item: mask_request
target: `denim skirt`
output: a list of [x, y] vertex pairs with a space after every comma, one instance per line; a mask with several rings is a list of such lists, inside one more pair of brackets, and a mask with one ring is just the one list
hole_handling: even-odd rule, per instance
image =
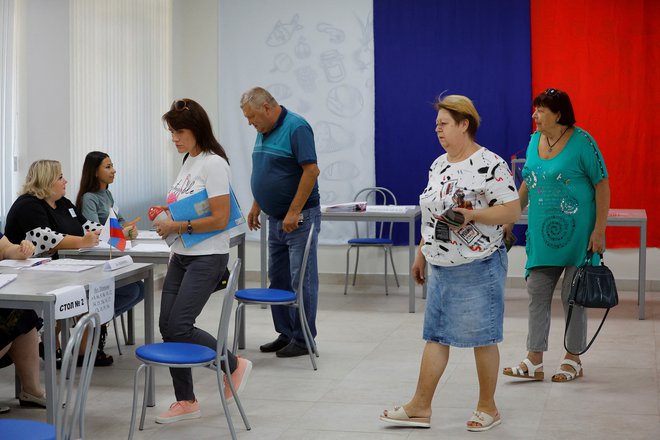
[[490, 256], [457, 266], [438, 266], [430, 265], [423, 333], [423, 340], [458, 347], [476, 347], [492, 345], [501, 342], [503, 338], [504, 293], [508, 264], [506, 249], [502, 246]]

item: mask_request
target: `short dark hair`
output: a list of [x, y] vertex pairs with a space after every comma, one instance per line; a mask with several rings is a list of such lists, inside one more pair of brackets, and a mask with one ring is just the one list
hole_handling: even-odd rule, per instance
[[561, 90], [554, 88], [548, 88], [534, 98], [533, 105], [535, 107], [546, 107], [554, 113], [559, 113], [560, 117], [557, 123], [565, 126], [572, 127], [576, 122], [572, 105], [568, 94]]
[[175, 100], [172, 104], [170, 110], [163, 115], [162, 119], [167, 126], [175, 130], [190, 129], [201, 151], [205, 152], [210, 151], [225, 159], [229, 163], [228, 157], [224, 149], [214, 136], [213, 131], [208, 115], [201, 105], [191, 99], [185, 98], [186, 99]]

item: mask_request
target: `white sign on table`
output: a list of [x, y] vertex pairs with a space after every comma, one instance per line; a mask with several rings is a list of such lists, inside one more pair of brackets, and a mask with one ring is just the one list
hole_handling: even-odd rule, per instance
[[99, 313], [102, 324], [111, 320], [114, 316], [115, 286], [115, 281], [113, 277], [109, 277], [109, 278], [89, 284], [89, 309], [90, 313]]
[[79, 285], [74, 286], [67, 286], [54, 290], [48, 293], [56, 295], [55, 308], [55, 319], [65, 319], [87, 313], [88, 309], [85, 288]]

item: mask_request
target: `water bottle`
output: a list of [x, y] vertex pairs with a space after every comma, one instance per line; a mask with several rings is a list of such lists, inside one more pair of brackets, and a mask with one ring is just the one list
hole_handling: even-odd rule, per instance
[[[164, 220], [168, 218], [167, 212], [162, 208], [158, 206], [151, 206], [148, 211], [148, 217], [152, 222], [156, 221], [160, 221]], [[167, 244], [167, 245], [171, 247], [178, 237], [178, 234], [170, 234], [164, 238]]]

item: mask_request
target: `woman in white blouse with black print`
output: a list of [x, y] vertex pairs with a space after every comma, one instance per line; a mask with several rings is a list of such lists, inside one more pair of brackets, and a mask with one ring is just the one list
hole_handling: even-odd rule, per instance
[[[446, 153], [436, 159], [429, 170], [429, 182], [419, 198], [422, 211], [422, 238], [411, 273], [419, 285], [428, 282], [428, 295], [424, 319], [423, 338], [426, 342], [422, 358], [416, 391], [410, 402], [385, 411], [380, 417], [384, 422], [411, 427], [430, 427], [433, 395], [448, 362], [451, 347], [473, 347], [479, 386], [479, 397], [476, 407], [466, 425], [468, 431], [486, 431], [502, 422], [494, 398], [499, 366], [498, 344], [502, 339], [503, 328], [504, 287], [508, 263], [503, 238], [503, 224], [516, 221], [520, 214], [520, 207], [512, 176], [505, 161], [494, 153], [476, 143], [476, 133], [481, 119], [469, 98], [451, 94], [437, 101], [436, 135]], [[426, 275], [427, 262], [430, 269]]]

